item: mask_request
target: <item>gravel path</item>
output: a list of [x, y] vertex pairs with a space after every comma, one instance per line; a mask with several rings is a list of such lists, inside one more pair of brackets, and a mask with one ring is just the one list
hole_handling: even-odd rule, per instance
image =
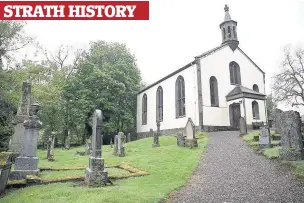
[[294, 180], [288, 169], [281, 168], [275, 163], [265, 158], [254, 153], [238, 135], [238, 132], [215, 132], [210, 134], [210, 143], [205, 155], [189, 181], [184, 188], [172, 195], [171, 202], [190, 203], [205, 203], [209, 202], [220, 203], [245, 203], [249, 202], [256, 203], [261, 202], [265, 203], [269, 202], [276, 203], [304, 203], [304, 186]]

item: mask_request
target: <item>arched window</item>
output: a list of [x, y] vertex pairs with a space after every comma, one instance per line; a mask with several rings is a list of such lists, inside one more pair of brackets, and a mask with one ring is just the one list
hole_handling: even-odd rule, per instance
[[229, 66], [230, 74], [230, 80], [231, 84], [236, 85], [241, 85], [241, 78], [240, 69], [239, 65], [235, 62], [230, 62]]
[[218, 86], [217, 79], [213, 76], [211, 76], [209, 81], [210, 83], [210, 94], [211, 106], [216, 107], [220, 106], [219, 105], [218, 92]]
[[233, 30], [234, 38], [237, 38], [237, 35], [235, 26], [233, 26]]
[[231, 30], [229, 25], [228, 28], [228, 38], [231, 38]]
[[157, 90], [156, 97], [156, 120], [159, 121], [163, 121], [163, 90], [161, 86], [159, 86]]
[[253, 90], [257, 92], [259, 92], [259, 88], [258, 85], [254, 84], [253, 86]]
[[260, 119], [259, 112], [259, 106], [257, 102], [255, 101], [253, 101], [252, 104], [252, 109], [253, 119], [257, 119], [256, 120]]
[[176, 93], [176, 118], [187, 115], [186, 114], [185, 109], [185, 85], [184, 80], [182, 76], [179, 76], [176, 81], [176, 87], [175, 85]]
[[222, 33], [223, 41], [225, 41], [225, 34], [226, 36], [225, 28], [222, 28]]
[[142, 125], [146, 125], [147, 123], [147, 96], [148, 95], [144, 94], [142, 100]]

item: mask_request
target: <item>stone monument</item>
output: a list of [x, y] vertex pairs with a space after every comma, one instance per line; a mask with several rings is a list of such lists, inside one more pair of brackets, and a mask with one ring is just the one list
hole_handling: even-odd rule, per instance
[[55, 161], [54, 157], [54, 153], [55, 137], [56, 133], [55, 132], [51, 132], [51, 136], [49, 138], [49, 146], [47, 154], [47, 157], [48, 161]]
[[[160, 128], [160, 121], [157, 121], [157, 132], [155, 133], [153, 133], [153, 139], [153, 143], [152, 147], [160, 147], [159, 142]], [[151, 128], [150, 131], [151, 133], [151, 129], [152, 131], [153, 132], [153, 131]]]
[[40, 172], [38, 168], [38, 162], [39, 158], [37, 156], [37, 139], [39, 135], [39, 128], [41, 127], [41, 123], [37, 114], [39, 110], [40, 106], [36, 103], [35, 103], [31, 105], [29, 113], [29, 117], [24, 123], [25, 130], [24, 133], [24, 137], [22, 147], [22, 149], [19, 156], [15, 160], [15, 164], [14, 168], [15, 170], [11, 172], [10, 177], [11, 180], [21, 179], [25, 179], [27, 174], [28, 175], [39, 175]]
[[114, 150], [113, 154], [116, 156], [118, 153], [118, 135], [115, 135], [114, 138]]
[[104, 168], [104, 160], [102, 157], [102, 143], [103, 139], [102, 132], [103, 121], [102, 118], [103, 118], [101, 110], [95, 110], [93, 119], [92, 138], [92, 154], [89, 159], [89, 167], [86, 169], [85, 174], [85, 181], [86, 185], [91, 186], [97, 186], [101, 184], [105, 184], [109, 182], [108, 177], [108, 173]]
[[260, 129], [260, 136], [259, 140], [260, 148], [270, 147], [271, 145], [271, 143], [270, 130], [268, 126], [261, 126]]
[[182, 132], [178, 132], [177, 135], [177, 145], [183, 147], [185, 146], [185, 138]]
[[25, 130], [23, 125], [24, 121], [28, 118], [29, 114], [29, 110], [31, 102], [31, 84], [27, 82], [23, 82], [22, 86], [21, 97], [17, 112], [17, 114], [13, 122], [15, 126], [14, 134], [12, 136], [10, 142], [9, 151], [15, 153], [16, 153], [18, 156], [21, 150], [24, 136], [24, 132]]
[[275, 132], [276, 134], [280, 134], [281, 132], [281, 124], [282, 118], [281, 120], [281, 115], [283, 112], [283, 111], [277, 108], [276, 107], [274, 114], [275, 114], [274, 117], [274, 122]]
[[120, 157], [124, 157], [125, 155], [125, 149], [123, 145], [124, 141], [123, 143], [124, 136], [125, 137], [123, 132], [119, 132], [117, 137], [118, 143], [118, 156]]
[[247, 134], [247, 125], [244, 117], [241, 117], [240, 120], [240, 125], [239, 123], [240, 129], [240, 136], [248, 135]]
[[188, 118], [188, 119], [185, 129], [185, 135], [186, 137], [185, 142], [185, 146], [188, 147], [198, 147], [197, 139], [195, 137], [195, 126], [191, 118]]
[[281, 124], [282, 124], [280, 129], [281, 131], [281, 145], [282, 149], [280, 150], [280, 154], [283, 160], [290, 161], [300, 160], [303, 159], [303, 137], [301, 133], [301, 118], [299, 113], [295, 111], [285, 111], [287, 112], [282, 112], [280, 116], [282, 121]]

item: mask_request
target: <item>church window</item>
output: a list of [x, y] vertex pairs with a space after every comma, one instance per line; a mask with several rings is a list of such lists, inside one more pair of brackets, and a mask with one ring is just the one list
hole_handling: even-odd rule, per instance
[[222, 32], [223, 41], [225, 41], [225, 34], [226, 36], [225, 27], [224, 29], [223, 27]]
[[258, 119], [256, 120], [260, 119], [259, 112], [259, 106], [257, 102], [255, 101], [253, 101], [252, 104], [252, 109], [253, 119]]
[[233, 26], [233, 32], [234, 38], [237, 38], [236, 28], [237, 27]]
[[253, 90], [257, 92], [259, 92], [259, 88], [258, 85], [254, 84], [253, 86]]
[[147, 123], [147, 96], [148, 95], [144, 94], [142, 100], [142, 125], [146, 125]]
[[176, 93], [176, 118], [181, 117], [186, 115], [185, 108], [185, 85], [184, 78], [181, 76], [179, 76], [176, 81], [176, 87], [175, 85]]
[[230, 76], [230, 80], [231, 84], [236, 85], [241, 85], [241, 78], [240, 69], [239, 65], [235, 62], [230, 62], [229, 66]]
[[231, 38], [231, 29], [229, 25], [228, 28], [228, 37]]
[[159, 86], [157, 90], [156, 97], [156, 120], [159, 121], [163, 121], [163, 90], [161, 86]]
[[219, 107], [218, 91], [218, 86], [217, 79], [213, 76], [211, 77], [210, 78], [210, 94], [211, 106], [215, 107]]

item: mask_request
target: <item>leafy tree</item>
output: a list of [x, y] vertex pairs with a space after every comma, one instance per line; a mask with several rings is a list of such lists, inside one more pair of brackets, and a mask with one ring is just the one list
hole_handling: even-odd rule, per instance
[[268, 117], [273, 116], [273, 111], [274, 113], [275, 108], [277, 108], [277, 103], [274, 99], [272, 95], [273, 94], [270, 94], [267, 96], [266, 105]]
[[300, 48], [292, 52], [290, 47], [286, 47], [284, 51], [285, 57], [281, 67], [281, 72], [274, 76], [274, 81], [273, 88], [276, 101], [283, 101], [292, 106], [304, 106], [304, 50]]

